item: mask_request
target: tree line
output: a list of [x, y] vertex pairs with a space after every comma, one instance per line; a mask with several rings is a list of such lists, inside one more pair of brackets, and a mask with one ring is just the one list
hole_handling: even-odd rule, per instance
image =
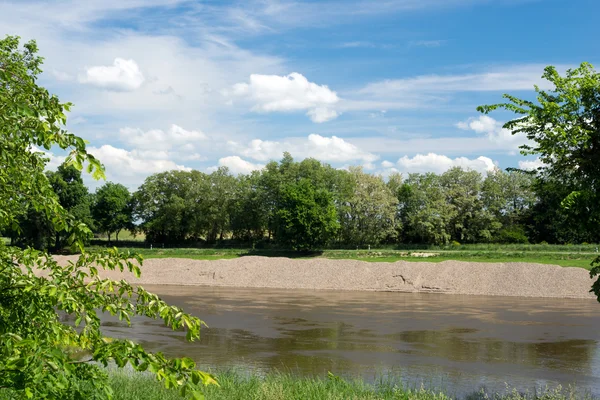
[[[91, 194], [83, 182], [80, 170], [65, 164], [46, 174], [62, 206], [96, 233], [118, 241], [120, 232], [125, 229], [144, 234], [148, 243], [175, 245], [211, 245], [226, 239], [253, 246], [269, 243], [286, 248], [305, 250], [328, 246], [346, 248], [401, 244], [443, 245], [453, 243], [575, 243], [599, 241], [597, 230], [588, 229], [584, 219], [561, 206], [569, 188], [533, 172], [495, 169], [483, 175], [476, 171], [455, 167], [442, 174], [429, 173], [393, 174], [387, 178], [367, 173], [361, 168], [338, 169], [314, 159], [294, 160], [287, 152], [280, 162], [272, 161], [262, 170], [234, 177], [225, 167], [208, 174], [198, 171], [168, 171], [149, 176], [136, 192], [131, 193], [124, 185], [108, 182]], [[16, 245], [58, 250], [68, 245], [69, 233], [59, 230], [41, 213], [29, 208], [20, 215], [20, 230], [6, 233]]]

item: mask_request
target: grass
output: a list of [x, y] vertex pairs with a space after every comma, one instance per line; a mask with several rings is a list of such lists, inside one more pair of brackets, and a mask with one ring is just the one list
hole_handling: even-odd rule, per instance
[[[347, 380], [333, 376], [324, 378], [314, 377], [299, 377], [289, 374], [271, 373], [261, 377], [237, 372], [227, 372], [216, 375], [221, 387], [212, 385], [203, 389], [206, 400], [283, 400], [288, 399], [317, 400], [443, 400], [457, 398], [439, 391], [430, 390], [423, 388], [408, 388], [402, 385], [399, 380], [381, 380], [374, 384], [368, 384], [360, 380]], [[148, 374], [136, 373], [132, 371], [110, 369], [109, 374], [109, 382], [114, 391], [114, 400], [173, 400], [182, 399], [177, 390], [168, 390]], [[522, 393], [515, 390], [508, 390], [504, 393], [491, 394], [476, 389], [464, 398], [468, 400], [482, 400], [486, 399], [509, 400], [563, 400], [580, 398], [591, 399], [590, 395], [581, 395], [571, 388], [567, 391], [559, 387], [552, 390], [548, 389], [535, 393]], [[17, 397], [6, 391], [0, 390], [0, 400], [6, 400]]]
[[[489, 246], [473, 245], [450, 249], [408, 250], [379, 249], [375, 250], [326, 250], [310, 253], [301, 253], [278, 250], [256, 250], [246, 249], [190, 248], [130, 248], [129, 250], [137, 252], [147, 258], [184, 258], [204, 260], [229, 259], [253, 255], [272, 257], [308, 258], [320, 257], [332, 259], [349, 259], [373, 262], [393, 262], [401, 260], [416, 262], [440, 262], [449, 260], [483, 262], [517, 262], [551, 264], [567, 267], [577, 267], [589, 269], [591, 261], [598, 255], [595, 251], [595, 246], [581, 246], [577, 248], [570, 248], [566, 246], [549, 247], [549, 245], [529, 246], [505, 246], [497, 245]], [[423, 252], [436, 254], [430, 257], [418, 257], [419, 253]]]
[[[122, 230], [119, 234], [119, 241], [124, 241], [145, 242], [145, 233], [141, 232], [137, 234], [133, 234], [130, 230]], [[108, 241], [108, 238], [106, 234], [98, 234], [97, 239], [104, 241]], [[115, 236], [114, 233], [111, 237], [111, 241], [115, 243]]]

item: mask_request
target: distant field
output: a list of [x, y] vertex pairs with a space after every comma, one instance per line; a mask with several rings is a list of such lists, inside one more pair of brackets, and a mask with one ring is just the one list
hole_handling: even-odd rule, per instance
[[[129, 241], [144, 242], [146, 238], [144, 233], [142, 232], [135, 235], [130, 231], [128, 230], [124, 230], [119, 233], [119, 241]], [[96, 239], [108, 241], [108, 237], [103, 234], [99, 234], [101, 235], [97, 235]], [[111, 234], [111, 242], [116, 243], [115, 240], [115, 236]]]
[[[162, 248], [162, 244], [153, 244], [150, 250], [150, 244], [144, 244], [145, 237], [143, 233], [135, 236], [130, 231], [122, 231], [117, 242], [112, 236], [111, 245], [137, 252], [147, 258], [165, 258], [169, 257], [207, 260], [228, 259], [252, 255], [275, 257], [306, 258], [321, 257], [333, 259], [353, 259], [371, 262], [393, 262], [401, 260], [419, 262], [438, 262], [450, 260], [482, 262], [517, 262], [551, 264], [567, 267], [577, 267], [589, 269], [591, 261], [598, 255], [599, 245], [594, 244], [562, 245], [539, 244], [533, 245], [468, 244], [464, 245], [431, 246], [421, 245], [400, 245], [368, 250], [364, 249], [354, 250], [331, 249], [310, 253], [299, 253], [285, 250], [271, 249], [254, 250], [247, 248], [233, 248], [223, 244], [221, 248]], [[96, 244], [103, 245], [107, 237], [96, 238]], [[421, 253], [428, 253], [434, 255], [429, 257], [420, 257]], [[123, 242], [124, 246], [130, 245], [135, 247], [120, 247], [118, 242]], [[5, 243], [9, 243], [9, 238], [1, 238]]]
[[[371, 262], [393, 262], [401, 260], [417, 262], [438, 262], [450, 260], [482, 262], [517, 262], [551, 264], [567, 267], [577, 267], [589, 269], [591, 261], [597, 254], [594, 247], [587, 246], [585, 249], [568, 251], [559, 247], [553, 248], [546, 246], [542, 249], [535, 248], [518, 250], [513, 246], [501, 246], [497, 245], [487, 250], [480, 250], [464, 245], [464, 249], [446, 250], [358, 250], [327, 250], [310, 253], [301, 253], [277, 250], [221, 249], [210, 248], [206, 249], [182, 248], [167, 249], [159, 248], [133, 248], [129, 250], [139, 252], [146, 258], [184, 258], [208, 260], [236, 258], [251, 255], [274, 257], [308, 258], [319, 257], [334, 259], [353, 259]], [[424, 253], [431, 256], [423, 257]]]

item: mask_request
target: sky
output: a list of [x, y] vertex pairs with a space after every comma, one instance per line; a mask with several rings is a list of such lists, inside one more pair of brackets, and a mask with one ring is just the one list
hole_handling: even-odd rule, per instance
[[[176, 169], [210, 172], [223, 165], [235, 174], [249, 173], [289, 151], [296, 160], [312, 157], [340, 168], [359, 164], [367, 172], [387, 176], [393, 172], [443, 172], [455, 165], [484, 173], [495, 168], [535, 168], [540, 162], [533, 156], [521, 156], [518, 148], [528, 140], [502, 128], [502, 124], [515, 116], [501, 111], [485, 116], [475, 111], [478, 105], [502, 102], [503, 92], [533, 100], [533, 85], [549, 88], [541, 78], [545, 66], [553, 65], [561, 72], [585, 62], [599, 63], [600, 43], [596, 37], [600, 2], [593, 0], [297, 0], [200, 1], [196, 0], [5, 0], [0, 3], [0, 34], [20, 35], [24, 40], [36, 39], [45, 62], [39, 82], [62, 99], [74, 103], [67, 126], [70, 131], [88, 140], [89, 151], [105, 163], [107, 179], [135, 189], [152, 173]], [[50, 167], [54, 167], [64, 160], [64, 152], [52, 150]], [[93, 187], [102, 184], [85, 179]]]

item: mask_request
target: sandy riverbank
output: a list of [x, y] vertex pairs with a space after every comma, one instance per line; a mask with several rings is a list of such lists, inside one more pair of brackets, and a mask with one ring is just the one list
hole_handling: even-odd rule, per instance
[[[592, 282], [587, 271], [580, 268], [566, 268], [558, 266], [527, 263], [488, 263], [453, 261], [446, 261], [438, 263], [400, 261], [393, 263], [366, 262], [353, 260], [335, 260], [322, 258], [308, 259], [296, 259], [249, 256], [235, 259], [207, 261], [178, 258], [150, 259], [144, 261], [141, 278], [137, 279], [128, 273], [125, 278], [136, 284], [154, 284], [267, 288], [312, 289], [415, 292], [429, 292], [458, 294], [567, 298], [594, 298], [589, 292]], [[103, 276], [118, 279], [124, 278], [120, 272], [108, 271]], [[60, 262], [65, 262], [72, 257], [58, 257]]]

